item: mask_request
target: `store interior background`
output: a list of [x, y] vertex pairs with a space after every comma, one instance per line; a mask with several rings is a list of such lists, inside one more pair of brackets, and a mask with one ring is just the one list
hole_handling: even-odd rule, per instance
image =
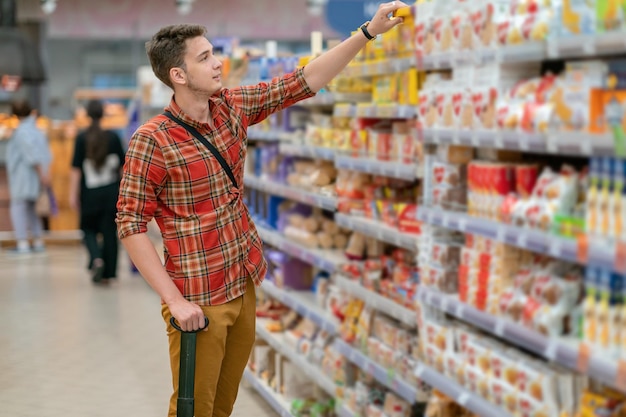
[[[85, 0], [0, 0], [3, 30], [16, 30], [26, 38], [41, 60], [45, 76], [43, 82], [24, 82], [16, 92], [9, 92], [0, 88], [0, 114], [10, 115], [10, 102], [17, 98], [26, 97], [51, 124], [49, 139], [54, 154], [53, 171], [53, 186], [59, 202], [59, 214], [50, 220], [49, 230], [76, 231], [78, 215], [67, 207], [67, 189], [73, 141], [76, 132], [85, 127], [86, 119], [76, 114], [89, 98], [99, 98], [123, 104], [128, 114], [130, 103], [140, 93], [138, 74], [142, 68], [149, 71], [149, 64], [145, 51], [145, 42], [162, 27], [169, 24], [188, 23], [203, 24], [207, 29], [207, 36], [217, 44], [236, 45], [240, 52], [253, 50], [264, 53], [268, 41], [275, 42], [278, 55], [301, 55], [310, 53], [312, 31], [317, 31], [326, 39], [340, 39], [342, 34], [329, 26], [323, 8], [324, 0], [264, 0], [251, 2], [247, 0], [215, 1], [191, 0], [191, 10], [184, 12], [176, 0], [143, 1], [139, 0], [119, 0], [104, 2]], [[6, 140], [0, 141], [0, 232], [11, 233], [8, 211], [9, 204], [3, 157]], [[127, 140], [129, 136], [127, 114], [121, 115], [112, 126]], [[52, 4], [51, 12], [43, 11]], [[368, 2], [361, 2], [360, 9]], [[144, 119], [150, 115], [140, 114]], [[9, 134], [0, 134], [5, 139]]]

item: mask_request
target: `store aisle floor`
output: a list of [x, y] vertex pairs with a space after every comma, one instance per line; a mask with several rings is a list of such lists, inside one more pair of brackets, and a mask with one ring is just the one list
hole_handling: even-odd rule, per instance
[[[51, 247], [46, 255], [17, 260], [0, 253], [0, 318], [2, 322], [0, 334], [0, 416], [20, 417], [165, 417], [171, 388], [167, 345], [158, 297], [139, 276], [131, 274], [125, 255], [121, 255], [119, 283], [106, 287], [93, 286], [85, 272], [86, 256], [81, 246]], [[277, 415], [252, 389], [241, 388], [233, 416], [273, 417]]]

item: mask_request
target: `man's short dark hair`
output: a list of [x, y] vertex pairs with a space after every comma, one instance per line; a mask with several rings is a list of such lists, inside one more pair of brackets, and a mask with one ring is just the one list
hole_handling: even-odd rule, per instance
[[146, 51], [155, 75], [165, 84], [171, 88], [174, 88], [169, 77], [169, 72], [171, 68], [178, 67], [185, 69], [184, 58], [186, 51], [186, 40], [201, 36], [205, 36], [206, 32], [206, 28], [200, 25], [183, 24], [179, 25], [172, 25], [164, 27], [158, 31], [146, 45]]
[[24, 118], [30, 116], [33, 110], [29, 103], [26, 99], [20, 99], [13, 101], [11, 106], [13, 114], [19, 118]]

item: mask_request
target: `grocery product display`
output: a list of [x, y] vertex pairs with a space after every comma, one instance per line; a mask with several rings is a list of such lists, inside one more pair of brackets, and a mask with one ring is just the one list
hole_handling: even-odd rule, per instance
[[[280, 377], [260, 377], [273, 394], [280, 395], [290, 415], [568, 417], [621, 416], [626, 414], [626, 244], [624, 106], [626, 34], [624, 1], [523, 0], [422, 0], [403, 11], [404, 24], [370, 42], [344, 72], [317, 96], [250, 129], [246, 183], [248, 203], [264, 241], [270, 269], [259, 304], [259, 346], [272, 346], [276, 355], [298, 365], [308, 379], [297, 392], [286, 392]], [[282, 64], [282, 72], [307, 63], [307, 58]], [[269, 376], [280, 373], [276, 358]]]

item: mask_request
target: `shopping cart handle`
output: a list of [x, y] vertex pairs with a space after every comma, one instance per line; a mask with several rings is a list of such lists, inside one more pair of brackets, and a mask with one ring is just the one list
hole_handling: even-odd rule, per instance
[[205, 321], [205, 325], [202, 327], [196, 330], [192, 331], [183, 331], [176, 322], [175, 318], [171, 316], [170, 322], [173, 327], [177, 330], [183, 333], [196, 333], [203, 330], [207, 328], [209, 324], [209, 320], [206, 316], [204, 317]]

